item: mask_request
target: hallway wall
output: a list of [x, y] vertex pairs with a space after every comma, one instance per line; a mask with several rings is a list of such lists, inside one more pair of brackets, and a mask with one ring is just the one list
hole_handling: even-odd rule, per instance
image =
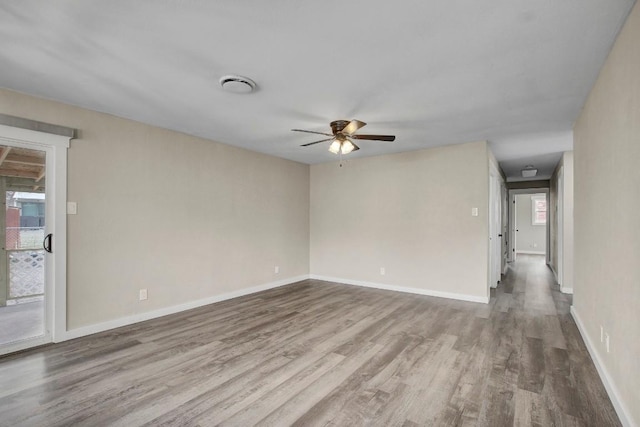
[[[627, 20], [574, 127], [575, 209], [575, 275], [574, 312], [591, 348], [613, 400], [622, 414], [627, 413], [629, 425], [640, 425], [640, 365], [637, 360], [640, 353], [640, 228], [639, 224], [640, 210], [640, 53], [640, 3], [636, 3]], [[600, 325], [610, 337], [610, 352], [600, 340]]]

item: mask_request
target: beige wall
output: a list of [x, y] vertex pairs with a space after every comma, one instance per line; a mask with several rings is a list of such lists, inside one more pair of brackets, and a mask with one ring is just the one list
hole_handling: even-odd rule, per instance
[[[79, 138], [72, 141], [68, 154], [68, 200], [78, 202], [78, 215], [68, 216], [68, 325], [71, 329], [171, 306], [309, 273], [309, 166], [110, 116], [0, 89], [0, 113], [72, 127], [79, 130]], [[148, 288], [149, 300], [138, 303], [139, 288]], [[274, 265], [280, 266], [280, 274], [274, 274]]]
[[[636, 4], [620, 34], [574, 127], [575, 206], [575, 282], [574, 307], [610, 378], [635, 425], [640, 425], [640, 366], [637, 359], [640, 354], [640, 125], [640, 4]], [[600, 324], [610, 336], [612, 350], [608, 354], [600, 341]]]
[[[487, 142], [477, 142], [412, 152], [359, 159], [347, 162], [342, 168], [336, 162], [311, 166], [311, 271], [314, 275], [480, 297], [487, 297], [488, 238], [489, 156]], [[479, 207], [479, 217], [470, 216], [472, 207]], [[382, 266], [387, 270], [384, 276], [379, 273]]]

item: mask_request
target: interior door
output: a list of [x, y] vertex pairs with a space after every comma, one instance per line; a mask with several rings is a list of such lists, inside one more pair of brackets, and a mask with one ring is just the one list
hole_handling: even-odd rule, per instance
[[501, 206], [501, 185], [500, 180], [492, 170], [490, 178], [490, 193], [489, 226], [489, 242], [490, 258], [489, 262], [490, 274], [490, 286], [495, 288], [501, 277], [501, 258], [502, 243], [501, 220], [502, 213]]
[[504, 274], [506, 270], [508, 258], [509, 223], [508, 218], [508, 192], [505, 183], [501, 181], [501, 232], [502, 236], [501, 243], [501, 274]]
[[48, 229], [46, 179], [46, 166], [47, 150], [40, 150], [10, 145], [0, 145], [0, 190], [3, 206], [0, 210], [0, 275], [0, 355], [7, 349], [22, 349], [51, 341], [51, 335], [49, 331], [50, 305], [47, 300], [51, 289], [46, 282], [47, 256], [52, 256], [44, 249], [48, 241], [50, 251], [51, 236]]
[[517, 255], [516, 251], [517, 243], [517, 217], [516, 213], [517, 209], [516, 202], [516, 197], [515, 193], [511, 193], [509, 206], [510, 212], [510, 228], [509, 251], [510, 261], [512, 262], [516, 261]]

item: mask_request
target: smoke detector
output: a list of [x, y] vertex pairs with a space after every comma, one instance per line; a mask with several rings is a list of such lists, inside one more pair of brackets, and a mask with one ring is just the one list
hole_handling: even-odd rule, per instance
[[256, 83], [252, 80], [246, 77], [235, 75], [228, 75], [223, 77], [218, 81], [223, 89], [228, 92], [240, 94], [245, 94], [253, 92], [256, 88]]

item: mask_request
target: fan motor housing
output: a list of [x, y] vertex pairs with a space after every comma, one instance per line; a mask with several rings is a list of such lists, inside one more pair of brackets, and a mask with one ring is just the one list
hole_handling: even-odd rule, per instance
[[330, 123], [330, 126], [334, 135], [341, 133], [344, 128], [351, 122], [347, 120], [337, 120]]

